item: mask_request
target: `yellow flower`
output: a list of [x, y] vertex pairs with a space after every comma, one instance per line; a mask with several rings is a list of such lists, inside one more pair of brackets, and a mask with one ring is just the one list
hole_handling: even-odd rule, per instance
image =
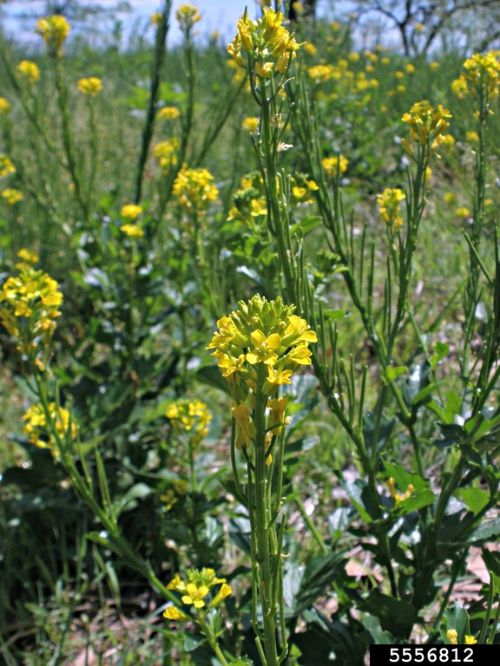
[[464, 219], [470, 217], [471, 213], [467, 207], [460, 207], [455, 210], [455, 214], [456, 216]]
[[[198, 609], [205, 607], [207, 597], [214, 592], [211, 589], [218, 585], [222, 586], [214, 596], [210, 605], [215, 606], [219, 605], [221, 601], [232, 593], [231, 587], [226, 583], [226, 579], [217, 577], [214, 570], [210, 568], [203, 568], [200, 570], [188, 569], [185, 581], [177, 573], [167, 587], [167, 589], [183, 593], [181, 599], [184, 604], [190, 606], [192, 605]], [[169, 613], [176, 616], [167, 619], [178, 619], [176, 611], [169, 611]]]
[[179, 109], [176, 107], [170, 106], [168, 107], [164, 107], [159, 110], [158, 114], [158, 118], [162, 120], [174, 120], [179, 118], [181, 114]]
[[440, 66], [438, 62], [436, 62], [434, 61], [430, 63], [429, 66], [432, 71], [435, 71], [440, 68], [438, 67]]
[[349, 163], [347, 158], [340, 154], [339, 156], [323, 158], [322, 161], [322, 165], [327, 175], [336, 177], [339, 170], [341, 175], [346, 172]]
[[246, 403], [242, 403], [233, 406], [231, 411], [236, 423], [237, 431], [236, 446], [239, 448], [250, 446], [256, 434], [255, 426], [251, 417], [250, 409]]
[[500, 64], [497, 52], [491, 52], [484, 54], [475, 54], [465, 61], [463, 66], [465, 70], [464, 77], [466, 81], [469, 92], [473, 95], [477, 97], [482, 94], [488, 98], [497, 96], [499, 91], [500, 73]]
[[71, 27], [67, 20], [63, 16], [57, 15], [53, 15], [38, 20], [36, 28], [36, 32], [41, 35], [45, 42], [50, 54], [55, 57], [60, 57], [62, 53], [62, 47], [69, 34]]
[[[409, 111], [402, 116], [402, 121], [410, 126], [410, 139], [415, 142], [423, 146], [429, 145], [431, 149], [437, 150], [441, 144], [450, 144], [450, 135], [445, 134], [445, 130], [449, 127], [449, 119], [452, 117], [450, 112], [441, 105], [433, 108], [427, 100], [423, 100], [414, 104]], [[409, 144], [406, 141], [405, 147], [410, 150]]]
[[270, 428], [275, 428], [284, 424], [284, 416], [286, 408], [288, 401], [288, 397], [285, 396], [280, 398], [273, 398], [269, 399], [267, 404], [270, 411], [270, 416], [269, 420], [270, 424]]
[[228, 583], [223, 583], [220, 588], [218, 592], [212, 600], [210, 604], [211, 607], [218, 607], [222, 601], [233, 593], [232, 587]]
[[16, 169], [8, 156], [0, 153], [0, 177], [5, 177], [15, 173]]
[[179, 140], [175, 137], [171, 138], [159, 143], [153, 148], [153, 153], [163, 171], [168, 172], [171, 167], [177, 165], [177, 153], [179, 146]]
[[208, 433], [212, 416], [206, 404], [199, 400], [192, 400], [182, 399], [174, 402], [169, 405], [165, 413], [166, 417], [172, 422], [173, 426], [190, 434], [192, 439], [195, 443], [199, 443]]
[[164, 610], [163, 617], [169, 620], [174, 621], [186, 621], [190, 618], [183, 612], [174, 606], [170, 605]]
[[[237, 406], [244, 402], [241, 398], [244, 394], [240, 385], [240, 379], [249, 390], [253, 390], [259, 377], [261, 381], [265, 380], [264, 392], [270, 396], [276, 392], [276, 387], [282, 384], [290, 384], [293, 373], [303, 365], [310, 365], [311, 361], [308, 344], [317, 340], [316, 335], [304, 320], [293, 313], [295, 307], [284, 305], [280, 297], [274, 301], [268, 301], [257, 294], [249, 302], [240, 301], [238, 310], [233, 311], [230, 315], [218, 321], [219, 330], [214, 333], [208, 348], [212, 350], [224, 377], [230, 377], [230, 386], [238, 397]], [[241, 408], [242, 420], [244, 408]]]
[[319, 64], [309, 67], [307, 71], [310, 78], [317, 83], [322, 82], [326, 82], [332, 79], [340, 80], [342, 74], [341, 69], [330, 64]]
[[178, 22], [181, 29], [187, 31], [191, 29], [195, 23], [201, 21], [201, 15], [198, 8], [188, 3], [179, 6], [176, 12], [176, 18]]
[[24, 196], [22, 192], [13, 188], [9, 188], [2, 191], [1, 195], [8, 204], [12, 206], [18, 203], [23, 200]]
[[458, 641], [458, 634], [456, 630], [457, 629], [449, 629], [447, 632], [447, 638], [450, 644], [456, 645]]
[[29, 84], [33, 84], [39, 81], [40, 77], [40, 70], [36, 63], [28, 60], [22, 60], [17, 66], [17, 70], [19, 75]]
[[403, 224], [403, 219], [401, 216], [401, 202], [405, 200], [405, 194], [400, 188], [386, 188], [381, 194], [377, 195], [377, 202], [379, 207], [379, 211], [382, 218], [394, 230], [399, 229]]
[[478, 143], [479, 141], [479, 136], [477, 132], [475, 131], [467, 131], [466, 134], [466, 140], [471, 143]]
[[11, 109], [11, 105], [9, 101], [5, 98], [4, 97], [0, 97], [0, 114], [5, 114], [5, 115], [9, 113]]
[[126, 223], [120, 227], [121, 232], [131, 238], [142, 238], [144, 235], [144, 231], [139, 225]]
[[247, 60], [243, 53], [249, 56], [254, 65], [257, 76], [264, 79], [268, 78], [275, 72], [280, 74], [285, 72], [300, 46], [284, 25], [284, 16], [281, 12], [277, 12], [269, 7], [264, 7], [262, 16], [255, 21], [251, 20], [246, 13], [237, 21], [237, 33], [233, 40], [228, 46], [228, 52], [239, 67], [245, 67]]
[[103, 85], [101, 79], [97, 77], [80, 78], [77, 85], [79, 91], [83, 94], [90, 97], [95, 97], [103, 90]]
[[21, 248], [17, 254], [18, 258], [23, 262], [27, 264], [34, 264], [38, 263], [39, 259], [38, 254], [32, 252], [26, 248]]
[[[56, 459], [59, 455], [57, 439], [51, 434], [47, 420], [45, 411], [40, 403], [32, 406], [25, 413], [23, 417], [25, 424], [23, 430], [30, 443], [39, 448], [43, 448], [50, 449]], [[49, 403], [48, 408], [51, 426], [56, 430], [58, 437], [64, 441], [67, 437], [72, 440], [76, 439], [78, 432], [77, 426], [73, 421], [70, 412], [66, 409], [62, 407], [57, 407], [56, 403]]]
[[308, 55], [312, 56], [316, 55], [317, 51], [317, 47], [311, 42], [306, 42], [303, 46], [305, 51]]
[[466, 645], [470, 645], [477, 644], [477, 639], [472, 635], [468, 635], [466, 634], [464, 638], [464, 641]]
[[406, 491], [403, 493], [399, 493], [396, 489], [396, 483], [393, 477], [389, 478], [387, 483], [389, 490], [390, 494], [396, 505], [400, 504], [411, 497], [415, 490], [414, 486], [411, 484], [408, 485]]
[[400, 71], [396, 71], [395, 73], [395, 77], [400, 80], [404, 78], [404, 72]]
[[401, 216], [401, 202], [405, 200], [406, 197], [404, 191], [397, 188], [386, 188], [382, 193], [377, 195], [377, 201], [381, 218], [394, 230], [399, 229], [403, 224], [403, 219]]
[[163, 13], [159, 12], [153, 12], [150, 17], [150, 21], [153, 26], [159, 26], [162, 20]]
[[269, 365], [268, 372], [268, 376], [267, 381], [273, 386], [278, 386], [282, 385], [291, 384], [292, 371], [288, 369], [286, 370], [278, 370], [270, 366]]
[[0, 291], [0, 322], [4, 327], [18, 342], [21, 351], [30, 357], [40, 346], [47, 346], [56, 326], [55, 321], [60, 315], [59, 307], [62, 302], [62, 294], [59, 289], [58, 283], [41, 270], [37, 270], [26, 263], [18, 264], [19, 275], [8, 277]]
[[454, 95], [460, 99], [462, 99], [467, 93], [468, 85], [467, 87], [467, 82], [464, 76], [461, 75], [451, 83], [451, 89]]
[[258, 117], [247, 117], [243, 119], [242, 124], [242, 128], [249, 132], [250, 133], [255, 133], [257, 130], [259, 126], [259, 122], [260, 122]]
[[407, 65], [406, 63], [405, 69], [408, 74], [413, 74], [415, 71], [415, 67], [412, 63], [408, 63]]
[[201, 608], [205, 606], [204, 598], [209, 594], [209, 588], [204, 586], [197, 587], [193, 584], [188, 583], [186, 587], [187, 594], [182, 596], [182, 600], [184, 604], [188, 605], [193, 604], [195, 608]]
[[122, 207], [120, 213], [122, 217], [132, 220], [136, 220], [140, 216], [143, 211], [142, 207], [138, 205], [134, 204], [127, 204]]
[[456, 197], [455, 193], [451, 192], [447, 192], [443, 194], [443, 200], [446, 204], [450, 205], [454, 203], [456, 199]]
[[172, 191], [181, 206], [189, 211], [199, 212], [207, 208], [209, 204], [217, 199], [218, 195], [218, 190], [216, 186], [213, 182], [214, 178], [212, 174], [206, 169], [202, 168], [189, 169], [185, 164], [177, 175]]

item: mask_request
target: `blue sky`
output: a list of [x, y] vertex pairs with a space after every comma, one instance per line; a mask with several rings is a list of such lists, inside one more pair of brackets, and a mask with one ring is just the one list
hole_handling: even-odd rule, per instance
[[[234, 26], [247, 5], [251, 14], [257, 12], [255, 0], [191, 0], [201, 11], [204, 20], [197, 27], [199, 33], [208, 34], [217, 29], [224, 36], [230, 37], [234, 31]], [[29, 2], [18, 0], [3, 5], [2, 12], [4, 19], [4, 25], [8, 33], [20, 39], [31, 39], [36, 19], [28, 19], [22, 17], [30, 12], [35, 16], [39, 16], [44, 12], [45, 4], [44, 0], [33, 0]], [[132, 11], [121, 15], [129, 26], [137, 20], [146, 21], [149, 15], [161, 8], [162, 4], [161, 0], [128, 0]], [[177, 42], [181, 37], [175, 21], [173, 21], [170, 36], [171, 42]], [[95, 0], [97, 5], [112, 7], [118, 5], [118, 0]], [[175, 8], [187, 0], [173, 0], [173, 11], [175, 14]], [[86, 4], [91, 4], [91, 0], [86, 0]]]

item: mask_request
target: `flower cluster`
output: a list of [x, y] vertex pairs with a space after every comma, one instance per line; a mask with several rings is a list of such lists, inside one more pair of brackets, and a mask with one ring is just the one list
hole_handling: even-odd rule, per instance
[[403, 224], [403, 219], [401, 216], [401, 204], [405, 199], [405, 194], [400, 188], [385, 188], [381, 194], [377, 195], [377, 202], [380, 214], [382, 218], [390, 227], [394, 231], [398, 230]]
[[54, 57], [60, 57], [62, 53], [62, 47], [69, 34], [71, 27], [67, 20], [62, 15], [54, 15], [37, 20], [36, 32], [41, 35], [45, 42], [50, 54]]
[[178, 138], [174, 137], [158, 143], [154, 146], [153, 153], [159, 165], [163, 171], [168, 172], [172, 166], [177, 165], [177, 152], [179, 148], [179, 143]]
[[7, 188], [1, 192], [1, 195], [8, 205], [13, 206], [23, 200], [24, 196], [22, 192], [14, 188]]
[[228, 51], [239, 67], [245, 67], [245, 55], [249, 58], [258, 77], [265, 79], [270, 77], [273, 72], [284, 73], [295, 56], [299, 46], [294, 37], [284, 25], [284, 15], [280, 12], [276, 12], [269, 7], [265, 7], [261, 18], [254, 21], [249, 18], [246, 12], [238, 21], [237, 28], [237, 33], [233, 40], [228, 46]]
[[136, 204], [126, 204], [122, 206], [120, 213], [122, 217], [132, 220], [136, 220], [140, 216], [143, 211], [142, 207]]
[[[49, 449], [54, 457], [58, 457], [58, 450], [56, 438], [50, 434], [45, 411], [41, 404], [34, 404], [25, 413], [23, 417], [25, 424], [23, 430], [30, 443], [39, 448]], [[49, 416], [52, 428], [57, 432], [58, 437], [64, 441], [69, 436], [73, 441], [77, 436], [78, 430], [77, 426], [73, 421], [70, 412], [66, 409], [62, 407], [57, 407], [56, 403], [49, 403], [48, 408]]]
[[5, 114], [5, 115], [9, 113], [11, 109], [11, 105], [9, 101], [5, 98], [0, 96], [0, 114]]
[[[56, 320], [60, 315], [59, 307], [63, 298], [57, 282], [44, 272], [36, 269], [26, 263], [18, 264], [19, 275], [9, 277], [4, 283], [0, 291], [0, 322], [11, 335], [18, 340], [21, 351], [29, 356], [42, 344], [46, 346], [52, 336], [56, 326]], [[41, 369], [41, 360], [35, 359]]]
[[77, 83], [78, 90], [84, 95], [90, 97], [95, 97], [102, 91], [103, 85], [101, 79], [97, 77], [88, 77], [79, 79]]
[[257, 375], [263, 372], [265, 380], [265, 392], [270, 396], [279, 385], [290, 384], [292, 375], [301, 365], [311, 365], [311, 354], [308, 345], [317, 341], [316, 333], [310, 329], [306, 321], [293, 313], [295, 307], [285, 305], [280, 298], [270, 302], [256, 294], [249, 302], [240, 301], [239, 308], [217, 322], [218, 329], [214, 334], [207, 348], [216, 350], [212, 354], [217, 360], [223, 376], [236, 388], [242, 382], [249, 390], [254, 390], [257, 383]]
[[486, 102], [490, 99], [498, 95], [500, 87], [500, 64], [497, 53], [493, 52], [483, 54], [475, 54], [465, 61], [463, 66], [465, 71], [459, 78], [452, 82], [452, 90], [460, 99], [468, 93], [477, 99], [482, 95]]
[[21, 248], [17, 254], [18, 258], [20, 259], [22, 263], [17, 265], [18, 268], [21, 268], [23, 264], [36, 264], [39, 260], [39, 256], [35, 253], [31, 251], [26, 248]]
[[259, 127], [260, 121], [259, 117], [245, 117], [242, 122], [242, 128], [251, 134], [256, 133]]
[[166, 411], [166, 416], [172, 423], [174, 427], [189, 434], [194, 443], [199, 443], [208, 433], [212, 416], [206, 404], [199, 400], [192, 400], [182, 399], [170, 404]]
[[390, 477], [387, 482], [388, 487], [390, 495], [395, 502], [396, 506], [403, 502], [411, 497], [415, 490], [415, 487], [411, 484], [408, 485], [406, 491], [403, 493], [398, 492], [396, 489], [396, 482], [394, 478]]
[[120, 231], [130, 238], [142, 238], [144, 235], [144, 231], [139, 224], [135, 223], [138, 217], [142, 214], [143, 210], [141, 206], [134, 204], [126, 204], [122, 206], [120, 213], [123, 218], [130, 221], [120, 226]]
[[173, 188], [173, 193], [180, 205], [189, 211], [197, 212], [203, 210], [212, 202], [216, 200], [218, 196], [218, 190], [216, 186], [213, 182], [214, 178], [212, 174], [205, 168], [197, 168], [191, 169], [184, 165], [177, 175]]
[[295, 308], [284, 304], [280, 298], [270, 302], [256, 294], [249, 302], [240, 301], [238, 310], [218, 320], [218, 328], [207, 348], [214, 349], [213, 355], [217, 360], [223, 376], [228, 381], [234, 402], [231, 411], [237, 427], [237, 448], [250, 446], [257, 435], [253, 415], [255, 397], [258, 391], [265, 397], [268, 411], [266, 442], [270, 445], [275, 434], [285, 423], [284, 416], [288, 397], [274, 397], [281, 385], [290, 384], [292, 376], [300, 367], [312, 364], [309, 344], [317, 341], [316, 333], [312, 331], [306, 321], [293, 313]]
[[344, 174], [347, 170], [348, 166], [348, 159], [342, 155], [332, 157], [327, 157], [322, 159], [322, 165], [327, 175], [331, 176], [336, 177], [340, 170], [340, 174]]
[[198, 8], [188, 3], [179, 6], [176, 12], [176, 18], [178, 22], [181, 29], [186, 32], [190, 30], [193, 26], [193, 25], [201, 20], [201, 15]]
[[40, 70], [36, 63], [28, 60], [22, 60], [17, 66], [17, 71], [20, 77], [24, 80], [30, 85], [34, 84], [40, 80]]
[[[449, 629], [447, 632], [447, 638], [450, 644], [454, 645], [458, 645], [458, 633], [456, 629]], [[472, 635], [464, 634], [464, 644], [468, 645], [472, 645], [477, 644], [477, 639]]]
[[186, 480], [182, 479], [177, 479], [172, 482], [172, 487], [168, 488], [160, 497], [160, 501], [162, 502], [164, 507], [166, 511], [170, 511], [173, 507], [178, 502], [180, 498], [184, 497], [188, 491], [188, 484]]
[[181, 114], [179, 109], [174, 106], [162, 107], [158, 112], [158, 118], [162, 120], [166, 120], [171, 121], [179, 118]]
[[[437, 150], [441, 146], [451, 146], [454, 142], [453, 137], [445, 132], [449, 125], [449, 120], [452, 116], [450, 112], [440, 104], [434, 108], [427, 100], [423, 100], [414, 104], [409, 111], [402, 116], [402, 121], [410, 126], [410, 139], [414, 142], [422, 146], [429, 146], [433, 150]], [[407, 151], [411, 153], [411, 148], [408, 140], [403, 140], [403, 144]]]
[[16, 169], [9, 157], [7, 155], [0, 153], [0, 178], [6, 177], [15, 173]]
[[[260, 224], [259, 219], [267, 215], [267, 204], [264, 185], [261, 174], [257, 172], [252, 172], [243, 176], [240, 181], [239, 187], [234, 193], [231, 207], [228, 214], [227, 221], [236, 220], [252, 227], [254, 219]], [[308, 204], [313, 202], [312, 192], [319, 190], [317, 183], [305, 174], [297, 173], [290, 177], [290, 189], [292, 196], [292, 204]], [[276, 180], [277, 190], [280, 191], [280, 181]]]
[[[218, 607], [223, 600], [232, 594], [232, 587], [227, 583], [225, 578], [218, 578], [213, 569], [204, 567], [200, 570], [194, 569], [189, 569], [184, 580], [177, 573], [167, 586], [167, 589], [181, 593], [181, 600], [183, 604], [189, 607], [193, 607], [198, 610], [208, 606], [212, 608]], [[188, 615], [175, 606], [172, 605], [167, 607], [163, 615], [166, 619], [185, 621], [188, 619]]]

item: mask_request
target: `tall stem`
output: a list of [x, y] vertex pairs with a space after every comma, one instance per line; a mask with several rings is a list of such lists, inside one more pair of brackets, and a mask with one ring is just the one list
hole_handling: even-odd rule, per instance
[[275, 666], [279, 665], [276, 637], [275, 612], [276, 608], [274, 601], [273, 587], [274, 585], [272, 559], [270, 548], [270, 520], [271, 512], [268, 489], [268, 479], [265, 456], [265, 419], [266, 399], [259, 386], [256, 394], [255, 417], [256, 436], [255, 441], [255, 525], [258, 567], [259, 571], [261, 605], [264, 630], [264, 649], [268, 666]]

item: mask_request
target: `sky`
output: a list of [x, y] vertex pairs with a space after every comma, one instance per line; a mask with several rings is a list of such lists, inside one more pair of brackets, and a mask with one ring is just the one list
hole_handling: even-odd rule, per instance
[[[256, 0], [189, 0], [199, 8], [202, 14], [203, 20], [197, 27], [198, 33], [209, 34], [216, 29], [223, 36], [231, 37], [237, 20], [247, 5], [251, 14], [256, 15]], [[43, 15], [46, 5], [43, 0], [13, 0], [2, 6], [3, 25], [9, 35], [15, 35], [17, 39], [31, 41], [37, 16]], [[161, 8], [162, 4], [161, 0], [128, 0], [132, 12], [119, 14], [129, 27], [137, 21], [146, 22], [151, 14]], [[169, 40], [173, 43], [177, 43], [181, 36], [176, 22], [172, 21]], [[96, 0], [95, 4], [105, 7], [112, 7], [118, 4], [120, 0]], [[187, 0], [173, 0], [173, 15], [176, 7]], [[83, 0], [87, 4], [92, 4], [94, 0]], [[31, 18], [26, 18], [27, 14], [31, 14]]]

